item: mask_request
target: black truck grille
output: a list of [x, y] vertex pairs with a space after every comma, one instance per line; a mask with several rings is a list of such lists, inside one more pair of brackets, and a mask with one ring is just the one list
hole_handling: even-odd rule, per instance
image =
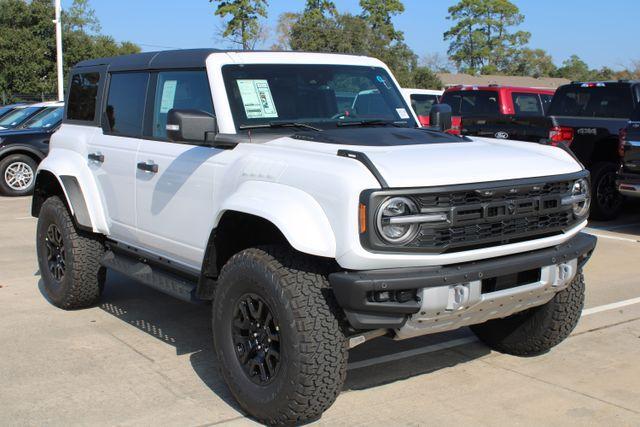
[[513, 243], [560, 234], [577, 223], [578, 219], [574, 217], [571, 206], [563, 206], [561, 202], [562, 198], [570, 195], [574, 178], [548, 182], [537, 182], [529, 180], [490, 183], [473, 186], [463, 185], [444, 188], [415, 189], [373, 193], [368, 201], [374, 208], [389, 196], [402, 194], [415, 202], [422, 213], [447, 213], [447, 222], [422, 223], [415, 239], [402, 245], [390, 245], [377, 236], [369, 235], [364, 243], [373, 250], [434, 253], [448, 253]]

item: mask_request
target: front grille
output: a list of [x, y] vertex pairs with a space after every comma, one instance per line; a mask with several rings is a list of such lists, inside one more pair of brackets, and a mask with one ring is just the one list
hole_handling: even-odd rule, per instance
[[372, 215], [383, 200], [394, 195], [400, 195], [412, 199], [417, 205], [422, 213], [446, 213], [448, 220], [444, 222], [424, 223], [420, 225], [419, 232], [413, 240], [402, 245], [390, 245], [374, 232], [362, 237], [363, 244], [374, 250], [407, 252], [448, 253], [507, 244], [560, 234], [577, 223], [578, 219], [574, 217], [571, 206], [563, 206], [561, 202], [562, 198], [570, 195], [574, 180], [585, 175], [578, 176], [566, 176], [565, 179], [527, 180], [435, 188], [381, 191], [368, 194], [367, 200], [372, 209]]

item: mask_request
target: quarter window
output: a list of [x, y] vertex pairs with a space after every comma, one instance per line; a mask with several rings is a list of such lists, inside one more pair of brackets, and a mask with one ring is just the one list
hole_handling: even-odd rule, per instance
[[85, 73], [74, 74], [71, 80], [69, 92], [67, 112], [67, 119], [71, 120], [86, 121], [91, 122], [95, 120], [96, 102], [100, 77], [100, 73], [95, 72]]
[[515, 113], [516, 115], [529, 116], [540, 116], [544, 115], [541, 104], [539, 99], [538, 94], [528, 93], [512, 93], [512, 97]]
[[105, 113], [111, 132], [117, 135], [138, 137], [142, 135], [144, 112], [146, 101], [146, 93], [149, 74], [142, 72], [136, 72], [134, 73], [115, 73], [111, 75], [109, 86], [109, 91]]
[[166, 139], [166, 125], [168, 112], [173, 109], [189, 109], [202, 111], [213, 115], [213, 108], [207, 76], [204, 71], [170, 71], [168, 72], [159, 72], [157, 80], [153, 113], [152, 133], [153, 137], [161, 139]]

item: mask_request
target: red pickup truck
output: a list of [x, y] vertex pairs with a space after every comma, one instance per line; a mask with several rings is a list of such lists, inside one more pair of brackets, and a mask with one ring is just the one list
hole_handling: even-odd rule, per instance
[[509, 139], [538, 142], [543, 139], [548, 137], [549, 129], [531, 119], [535, 117], [543, 118], [547, 111], [554, 93], [553, 89], [490, 85], [488, 86], [457, 86], [449, 88], [443, 94], [441, 102], [450, 105], [452, 109], [452, 133], [457, 133], [503, 139]]

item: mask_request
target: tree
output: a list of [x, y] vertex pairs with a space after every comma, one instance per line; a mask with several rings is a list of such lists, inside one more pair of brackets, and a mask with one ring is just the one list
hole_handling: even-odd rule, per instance
[[[49, 0], [0, 0], [0, 65], [0, 95], [4, 94], [8, 101], [15, 100], [15, 95], [36, 96], [55, 93], [56, 85], [56, 55], [55, 28], [51, 21], [54, 16], [53, 3]], [[139, 52], [141, 48], [129, 42], [117, 43], [113, 38], [99, 34], [87, 33], [86, 29], [99, 30], [99, 22], [85, 0], [74, 0], [72, 6], [62, 14], [64, 61], [63, 67], [65, 74], [76, 63], [83, 60], [103, 56], [112, 56]]]
[[222, 32], [222, 36], [240, 47], [244, 50], [253, 50], [258, 42], [265, 38], [265, 28], [259, 24], [259, 19], [267, 17], [267, 0], [208, 0], [211, 2], [217, 2], [218, 6], [215, 12], [215, 15], [227, 20], [225, 29]]
[[534, 49], [524, 48], [514, 55], [511, 62], [506, 67], [503, 71], [508, 74], [521, 76], [544, 77], [554, 76], [557, 72], [557, 68], [553, 62], [553, 58], [542, 49]]
[[450, 41], [448, 52], [452, 60], [458, 68], [465, 72], [490, 74], [505, 69], [519, 50], [527, 44], [531, 34], [524, 31], [512, 31], [512, 27], [518, 26], [524, 21], [524, 17], [516, 6], [508, 0], [460, 0], [456, 5], [449, 7], [447, 19], [454, 21], [454, 26], [444, 33], [444, 41]]
[[272, 45], [271, 50], [291, 50], [291, 45], [290, 41], [291, 39], [291, 33], [293, 24], [299, 19], [299, 14], [292, 12], [284, 12], [279, 16], [276, 27], [276, 35], [277, 41]]
[[62, 13], [62, 21], [66, 31], [84, 31], [87, 29], [94, 34], [101, 32], [101, 27], [93, 9], [89, 5], [89, 0], [74, 0], [70, 8]]
[[582, 81], [590, 79], [591, 71], [586, 63], [580, 58], [576, 55], [571, 55], [567, 60], [563, 61], [562, 67], [558, 68], [556, 75], [558, 77], [566, 78], [571, 80]]
[[361, 15], [364, 20], [368, 22], [373, 32], [381, 34], [389, 41], [402, 41], [404, 37], [402, 32], [396, 31], [394, 26], [391, 20], [394, 15], [404, 12], [404, 6], [400, 0], [360, 0], [360, 5], [363, 10]]
[[413, 69], [411, 75], [412, 87], [424, 89], [442, 89], [444, 85], [440, 79], [437, 74], [427, 67], [423, 66], [418, 66]]
[[437, 52], [426, 54], [420, 58], [419, 64], [427, 68], [436, 73], [451, 73], [454, 69], [454, 65], [447, 56]]

